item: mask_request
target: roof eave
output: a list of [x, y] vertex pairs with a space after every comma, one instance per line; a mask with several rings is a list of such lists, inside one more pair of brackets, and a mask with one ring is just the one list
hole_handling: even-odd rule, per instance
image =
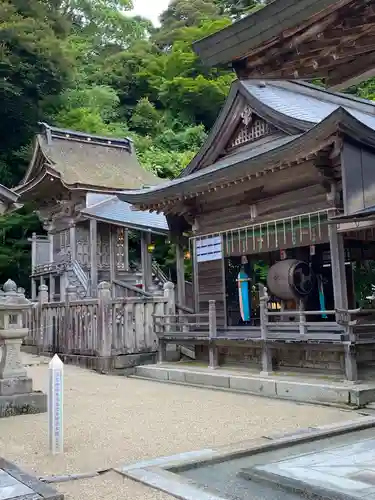
[[3, 203], [12, 204], [16, 203], [19, 197], [17, 193], [3, 185], [0, 184], [0, 199]]
[[[207, 67], [222, 64], [227, 64], [244, 57], [256, 49], [261, 48], [268, 44], [272, 45], [282, 33], [298, 26], [307, 20], [314, 22], [312, 18], [320, 15], [324, 16], [327, 10], [332, 9], [338, 0], [298, 0], [299, 11], [292, 10], [296, 4], [295, 0], [275, 0], [254, 13], [249, 15], [230, 26], [198, 41], [193, 44], [193, 49]], [[249, 30], [252, 30], [252, 39], [249, 38]], [[340, 4], [351, 1], [349, 0], [341, 0]]]
[[[264, 168], [277, 161], [281, 158], [286, 159], [286, 154], [290, 154], [291, 160], [296, 151], [305, 149], [308, 156], [313, 150], [320, 149], [323, 142], [336, 132], [341, 132], [366, 145], [375, 148], [375, 131], [360, 122], [343, 108], [339, 107], [330, 115], [321, 122], [297, 138], [274, 149], [269, 150], [249, 159], [245, 159], [236, 163], [225, 166], [219, 170], [213, 170], [206, 169], [168, 183], [156, 189], [137, 191], [123, 191], [117, 195], [121, 200], [126, 201], [135, 205], [148, 207], [152, 205], [158, 205], [161, 199], [165, 199], [193, 192], [194, 189], [204, 184], [207, 188], [214, 184], [211, 178], [216, 176], [215, 183], [220, 183], [222, 176], [228, 183], [228, 179], [232, 180], [244, 175], [244, 171], [249, 172], [251, 164], [254, 168], [254, 174], [260, 173], [258, 166]], [[227, 173], [230, 172], [231, 178]]]
[[141, 225], [134, 224], [120, 221], [108, 218], [97, 216], [93, 214], [88, 213], [84, 210], [81, 210], [81, 214], [82, 214], [88, 219], [93, 219], [99, 221], [97, 222], [102, 222], [112, 224], [118, 226], [125, 227], [131, 229], [145, 232], [149, 232], [160, 235], [165, 236], [169, 234], [169, 229], [164, 229]]

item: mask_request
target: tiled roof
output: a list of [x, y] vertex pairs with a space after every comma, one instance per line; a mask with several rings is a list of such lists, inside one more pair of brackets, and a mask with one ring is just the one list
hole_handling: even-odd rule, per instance
[[246, 91], [260, 102], [273, 110], [286, 116], [301, 121], [308, 122], [312, 125], [319, 123], [327, 117], [334, 111], [341, 106], [353, 116], [371, 129], [375, 130], [375, 104], [374, 102], [356, 98], [349, 95], [327, 91], [323, 88], [299, 82], [283, 81], [272, 81], [262, 82], [251, 80], [241, 80], [240, 83]]
[[154, 212], [142, 211], [133, 210], [131, 204], [120, 200], [117, 196], [105, 195], [91, 193], [87, 195], [87, 207], [80, 212], [85, 215], [110, 223], [126, 226], [130, 228], [142, 230], [149, 230], [155, 233], [167, 234], [169, 230], [165, 215]]

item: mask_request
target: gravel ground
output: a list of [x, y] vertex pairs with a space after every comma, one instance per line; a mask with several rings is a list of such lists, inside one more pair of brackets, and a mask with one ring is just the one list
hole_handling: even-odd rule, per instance
[[[38, 476], [95, 471], [114, 467], [136, 461], [237, 442], [262, 436], [267, 433], [289, 432], [294, 429], [354, 419], [356, 415], [341, 409], [297, 404], [246, 395], [165, 384], [121, 377], [106, 376], [66, 364], [64, 374], [64, 432], [65, 454], [54, 457], [48, 454], [47, 437], [47, 414], [18, 416], [0, 420], [0, 454]], [[66, 500], [94, 499], [113, 500], [128, 498], [136, 500], [167, 500], [171, 497], [111, 472], [100, 477], [55, 485], [59, 490], [66, 494]], [[44, 363], [38, 364], [36, 358], [30, 358], [28, 370], [34, 381], [34, 388], [46, 391], [48, 382], [48, 366]]]

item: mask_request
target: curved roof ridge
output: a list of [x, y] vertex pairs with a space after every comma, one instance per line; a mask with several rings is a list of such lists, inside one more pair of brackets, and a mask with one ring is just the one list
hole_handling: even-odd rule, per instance
[[92, 139], [96, 140], [105, 141], [109, 147], [114, 146], [121, 144], [128, 148], [134, 142], [131, 138], [127, 137], [122, 137], [106, 136], [79, 131], [75, 130], [62, 128], [49, 125], [45, 122], [38, 122], [43, 128], [44, 133], [51, 133], [52, 139], [54, 135], [62, 139], [68, 139], [72, 140], [77, 139]]

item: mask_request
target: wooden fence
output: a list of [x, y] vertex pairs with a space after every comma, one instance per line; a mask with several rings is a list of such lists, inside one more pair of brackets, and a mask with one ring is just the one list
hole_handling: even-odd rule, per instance
[[164, 285], [164, 295], [151, 297], [134, 297], [112, 298], [111, 289], [108, 283], [102, 282], [98, 288], [98, 298], [92, 299], [77, 300], [76, 293], [72, 287], [68, 287], [65, 302], [47, 302], [48, 290], [46, 286], [42, 285], [38, 301], [28, 314], [26, 320], [30, 332], [24, 343], [29, 346], [34, 346], [39, 353], [57, 353], [63, 357], [88, 358], [99, 362], [90, 365], [102, 369], [109, 370], [115, 357], [121, 355], [154, 352], [158, 351], [158, 338], [155, 333], [154, 322], [154, 317], [175, 314], [174, 293], [174, 286], [171, 282]]

